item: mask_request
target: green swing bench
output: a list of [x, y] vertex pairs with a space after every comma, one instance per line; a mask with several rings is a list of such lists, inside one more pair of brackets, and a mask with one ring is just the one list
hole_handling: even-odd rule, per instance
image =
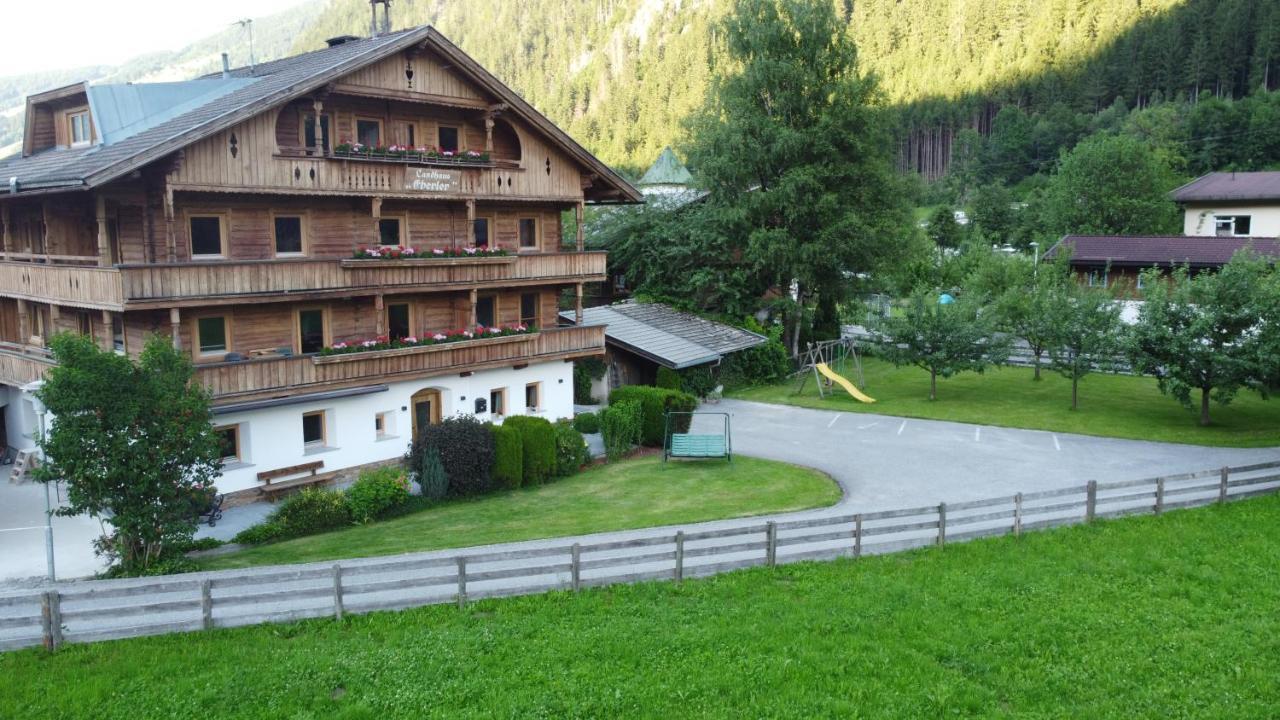
[[[731, 463], [730, 417], [728, 413], [692, 412], [669, 412], [665, 414], [664, 431], [664, 463], [671, 458], [690, 458], [694, 459], [717, 458], [725, 458]], [[682, 424], [687, 428], [692, 425], [692, 415], [722, 416], [724, 420], [724, 431], [720, 434], [698, 434], [686, 432], [672, 432], [673, 416], [690, 416], [689, 421]]]

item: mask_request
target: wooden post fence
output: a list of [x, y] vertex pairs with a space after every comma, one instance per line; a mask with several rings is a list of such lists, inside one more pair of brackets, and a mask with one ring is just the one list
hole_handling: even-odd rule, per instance
[[573, 592], [578, 592], [581, 587], [581, 548], [580, 543], [574, 543], [571, 548], [571, 583]]
[[342, 577], [342, 569], [340, 564], [334, 564], [332, 571], [333, 595], [334, 616], [335, 620], [342, 620], [344, 612]]
[[684, 531], [677, 531], [675, 538], [675, 557], [674, 580], [681, 583], [683, 579], [684, 561]]
[[1227, 466], [1222, 467], [1220, 472], [1219, 495], [1218, 500], [1220, 504], [1225, 503], [1227, 499], [1228, 486], [1229, 470]]
[[938, 507], [938, 526], [937, 545], [944, 548], [946, 541], [946, 503], [940, 503]]
[[464, 608], [466, 603], [466, 558], [461, 556], [456, 559], [457, 565], [457, 604], [460, 609]]
[[1095, 519], [1097, 498], [1097, 484], [1096, 480], [1090, 480], [1087, 485], [1086, 513], [1085, 518], [1086, 522], [1091, 522]]
[[863, 515], [860, 513], [854, 515], [854, 557], [860, 559], [862, 547], [862, 533]]
[[1023, 497], [1021, 492], [1015, 494], [1014, 499], [1014, 519], [1013, 530], [1015, 537], [1020, 537], [1022, 530]]
[[770, 520], [766, 527], [767, 544], [766, 551], [766, 563], [768, 567], [773, 567], [776, 565], [777, 533], [776, 523]]
[[1162, 513], [1164, 508], [1165, 485], [1165, 481], [1164, 477], [1159, 477], [1156, 481], [1155, 502], [1154, 513], [1158, 515]]
[[208, 578], [200, 581], [200, 592], [202, 623], [203, 629], [207, 630], [213, 628], [211, 582]]

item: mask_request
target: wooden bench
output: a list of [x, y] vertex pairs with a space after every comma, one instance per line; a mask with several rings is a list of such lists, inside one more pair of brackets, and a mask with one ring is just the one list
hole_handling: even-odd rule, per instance
[[727, 456], [725, 438], [720, 435], [704, 435], [676, 433], [671, 435], [670, 457], [710, 458]]
[[[286, 490], [325, 481], [326, 478], [318, 477], [316, 472], [324, 467], [324, 461], [316, 461], [257, 473], [257, 479], [264, 484], [258, 488], [261, 495], [272, 496]], [[302, 474], [309, 473], [307, 476], [296, 478], [273, 484], [272, 480], [279, 478]]]

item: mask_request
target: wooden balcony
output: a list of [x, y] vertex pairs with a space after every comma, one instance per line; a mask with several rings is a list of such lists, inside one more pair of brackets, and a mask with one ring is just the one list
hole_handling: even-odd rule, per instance
[[397, 350], [342, 355], [339, 363], [333, 357], [307, 356], [256, 359], [198, 366], [197, 378], [213, 392], [216, 404], [228, 404], [247, 400], [291, 395], [384, 382], [391, 382], [553, 360], [564, 360], [603, 354], [605, 342], [604, 326], [549, 328], [531, 336], [503, 338], [504, 342], [488, 340], [455, 343], [434, 348], [432, 352], [407, 353]]
[[[6, 260], [0, 263], [0, 295], [41, 302], [51, 302], [63, 305], [96, 309], [121, 310], [124, 301], [119, 270], [111, 267], [57, 264], [46, 262]], [[96, 263], [97, 257], [86, 259]]]
[[0, 384], [20, 386], [42, 379], [44, 373], [55, 364], [45, 349], [4, 342], [0, 342]]
[[120, 266], [127, 308], [170, 307], [208, 304], [210, 300], [225, 302], [254, 302], [283, 299], [283, 295], [298, 299], [380, 293], [441, 291], [478, 288], [604, 281], [606, 256], [604, 252], [562, 253], [520, 255], [507, 258], [477, 258], [471, 262], [452, 260], [375, 261], [354, 263], [341, 260], [286, 260], [214, 262]]

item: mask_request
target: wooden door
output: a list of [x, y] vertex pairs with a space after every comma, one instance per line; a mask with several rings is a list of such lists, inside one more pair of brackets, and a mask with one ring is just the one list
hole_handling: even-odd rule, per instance
[[411, 399], [413, 436], [416, 440], [421, 427], [437, 424], [441, 421], [442, 408], [440, 391], [432, 389], [424, 389], [414, 394]]

